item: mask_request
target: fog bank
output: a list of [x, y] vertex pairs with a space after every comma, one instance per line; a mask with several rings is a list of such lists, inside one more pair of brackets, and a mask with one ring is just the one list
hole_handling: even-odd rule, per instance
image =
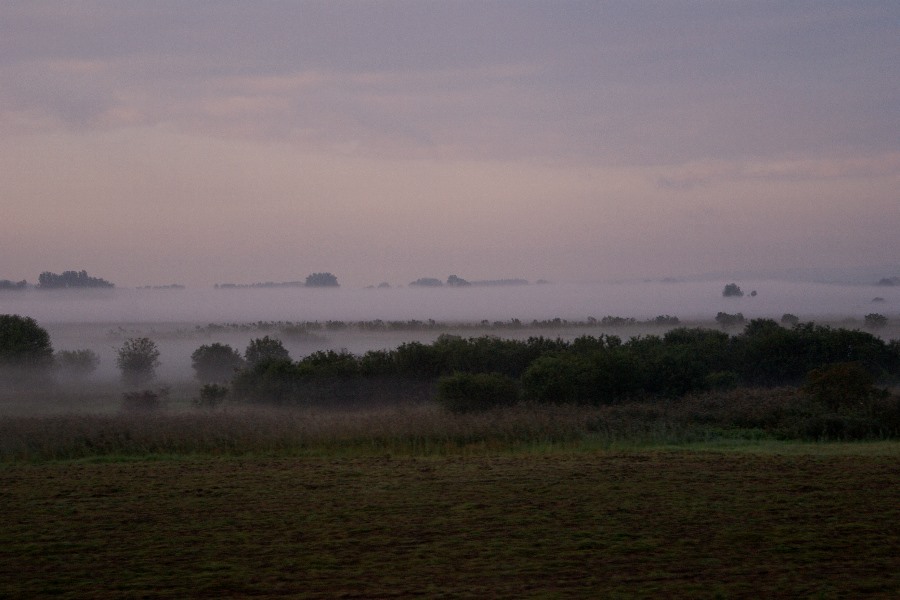
[[721, 292], [726, 282], [570, 284], [452, 288], [332, 289], [285, 288], [281, 289], [183, 289], [168, 290], [134, 289], [7, 292], [0, 294], [0, 313], [30, 316], [43, 323], [190, 322], [194, 323], [276, 321], [383, 320], [495, 321], [515, 318], [526, 321], [557, 318], [579, 320], [610, 315], [645, 319], [666, 313], [683, 319], [711, 319], [720, 311], [744, 314], [746, 318], [763, 317], [778, 318], [787, 311], [807, 320], [818, 318], [861, 317], [874, 311], [891, 316], [900, 313], [900, 287], [850, 286], [772, 281], [739, 282], [746, 295], [742, 298], [723, 298]]

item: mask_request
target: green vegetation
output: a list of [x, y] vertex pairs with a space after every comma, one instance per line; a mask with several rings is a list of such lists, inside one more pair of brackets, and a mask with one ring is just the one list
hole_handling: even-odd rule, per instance
[[[246, 348], [247, 363], [226, 384], [223, 370], [207, 382], [205, 368], [242, 358], [226, 344], [204, 344], [191, 356], [199, 381], [175, 389], [103, 390], [121, 403], [105, 412], [64, 410], [99, 394], [102, 385], [72, 381], [64, 387], [18, 391], [12, 396], [24, 406], [72, 398], [47, 416], [0, 416], [0, 474], [5, 526], [0, 529], [0, 597], [385, 597], [389, 596], [570, 597], [894, 597], [900, 590], [900, 480], [897, 476], [900, 398], [884, 388], [900, 381], [900, 341], [885, 342], [869, 332], [755, 319], [739, 333], [690, 326], [624, 340], [612, 334], [563, 339], [441, 336], [433, 343], [410, 342], [358, 356], [345, 351], [318, 351], [293, 361], [276, 338], [257, 338]], [[282, 332], [286, 324], [260, 323], [240, 331]], [[361, 325], [338, 321], [316, 324], [319, 329], [337, 331]], [[129, 338], [150, 342], [140, 346], [157, 362], [150, 338]], [[608, 325], [634, 326], [610, 316]], [[433, 322], [416, 322], [409, 327], [437, 327]], [[509, 321], [497, 327], [529, 327]], [[373, 330], [389, 326], [372, 320]]]
[[262, 363], [277, 360], [290, 360], [289, 353], [284, 347], [280, 340], [267, 335], [262, 338], [252, 339], [245, 350], [244, 359], [247, 365], [252, 368]]
[[[688, 395], [676, 401], [636, 401], [603, 406], [521, 403], [509, 406], [511, 388], [502, 386], [502, 379], [472, 377], [472, 381], [501, 399], [493, 409], [451, 411], [431, 401], [398, 395], [399, 386], [372, 387], [369, 403], [301, 408], [278, 408], [260, 403], [250, 405], [230, 403], [216, 409], [232, 392], [216, 384], [199, 399], [178, 399], [166, 389], [129, 392], [120, 412], [34, 416], [0, 416], [0, 462], [139, 457], [154, 455], [330, 455], [353, 456], [375, 454], [445, 456], [476, 452], [585, 451], [615, 447], [684, 446], [698, 443], [730, 445], [757, 444], [791, 440], [809, 442], [897, 439], [900, 435], [900, 397], [874, 398], [864, 411], [834, 412], [814, 397], [796, 388], [738, 389]], [[407, 388], [408, 396], [434, 394], [433, 388]], [[334, 392], [322, 381], [323, 394]]]
[[119, 349], [117, 353], [116, 363], [121, 372], [123, 381], [128, 385], [136, 387], [146, 384], [155, 378], [155, 370], [159, 363], [160, 353], [155, 343], [147, 337], [128, 338]]
[[35, 320], [29, 317], [23, 317], [16, 315], [0, 315], [0, 367], [6, 368], [30, 370], [42, 370], [47, 368], [52, 364], [53, 356], [53, 350], [48, 332], [37, 324]]
[[99, 365], [100, 359], [96, 352], [89, 349], [67, 351], [63, 350], [57, 351], [54, 357], [57, 370], [65, 377], [72, 379], [81, 379], [86, 377], [93, 373]]
[[519, 391], [515, 381], [510, 377], [496, 373], [457, 373], [453, 375], [442, 377], [438, 382], [437, 400], [440, 405], [452, 412], [460, 413], [472, 411], [481, 411], [497, 407], [511, 406], [519, 402]]
[[785, 453], [776, 448], [744, 452], [671, 451], [499, 453], [491, 449], [441, 457], [399, 456], [376, 451], [361, 456], [257, 457], [0, 465], [0, 485], [4, 500], [4, 525], [0, 530], [0, 597], [180, 598], [189, 597], [651, 597], [712, 598], [755, 597], [888, 598], [900, 591], [900, 481], [897, 476], [898, 446], [795, 448]]
[[705, 328], [674, 328], [662, 336], [639, 336], [624, 342], [616, 335], [582, 336], [570, 342], [537, 337], [519, 341], [486, 336], [467, 338], [443, 334], [431, 345], [408, 341], [394, 349], [369, 352], [360, 357], [344, 352], [316, 352], [295, 363], [283, 357], [258, 362], [235, 377], [235, 396], [293, 404], [304, 404], [307, 384], [330, 380], [344, 380], [365, 394], [367, 388], [359, 382], [392, 379], [402, 381], [431, 381], [457, 374], [501, 374], [515, 380], [524, 399], [540, 403], [608, 404], [640, 399], [646, 400], [679, 398], [685, 394], [732, 387], [801, 385], [810, 371], [835, 363], [858, 362], [877, 380], [895, 381], [900, 373], [900, 346], [882, 340], [869, 333], [803, 323], [788, 330], [772, 320], [756, 319], [749, 322], [739, 336]]
[[205, 409], [213, 409], [217, 408], [223, 403], [229, 392], [228, 388], [222, 385], [213, 383], [203, 384], [199, 392], [199, 396], [193, 400], [194, 407]]
[[245, 366], [245, 362], [238, 351], [226, 344], [215, 343], [203, 345], [193, 352], [191, 356], [192, 365], [197, 379], [206, 383], [221, 382], [230, 380], [238, 370]]

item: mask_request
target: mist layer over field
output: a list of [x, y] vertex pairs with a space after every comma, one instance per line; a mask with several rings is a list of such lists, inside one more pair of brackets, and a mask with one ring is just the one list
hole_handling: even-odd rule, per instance
[[[762, 317], [777, 319], [789, 312], [805, 320], [836, 322], [849, 328], [861, 327], [864, 315], [877, 311], [895, 322], [900, 315], [900, 287], [850, 286], [770, 281], [738, 282], [746, 296], [728, 299], [722, 296], [723, 282], [572, 284], [375, 289], [245, 288], [130, 289], [54, 291], [30, 290], [0, 294], [0, 314], [31, 316], [49, 331], [55, 350], [92, 349], [102, 358], [96, 378], [116, 378], [116, 350], [129, 337], [151, 337], [162, 352], [158, 374], [162, 380], [191, 379], [190, 354], [200, 345], [214, 342], [227, 343], [242, 352], [251, 339], [268, 335], [280, 338], [295, 360], [322, 349], [344, 349], [360, 354], [369, 350], [392, 348], [408, 340], [429, 343], [448, 328], [364, 331], [357, 328], [323, 328], [312, 335], [291, 337], [278, 326], [238, 326], [263, 322], [391, 321], [434, 320], [443, 325], [520, 320], [526, 327], [512, 330], [463, 330], [462, 335], [498, 334], [507, 337], [596, 335], [598, 330], [531, 328], [531, 322], [557, 319], [579, 322], [611, 316], [648, 320], [660, 315], [673, 315], [686, 325], [717, 326], [713, 320], [717, 312], [741, 313], [748, 319]], [[607, 331], [621, 337], [660, 332], [658, 328], [625, 327]], [[880, 333], [888, 338], [896, 335], [894, 326]], [[234, 326], [213, 327], [209, 324], [230, 324]]]
[[73, 322], [96, 323], [137, 322], [253, 322], [263, 320], [304, 321], [348, 320], [407, 320], [411, 319], [472, 322], [517, 319], [526, 321], [556, 318], [578, 320], [609, 315], [645, 319], [667, 314], [690, 320], [713, 318], [719, 311], [743, 313], [746, 318], [779, 317], [788, 311], [808, 321], [819, 318], [860, 317], [873, 311], [889, 315], [900, 313], [900, 287], [864, 286], [760, 281], [739, 283], [746, 295], [742, 298], [724, 298], [721, 293], [725, 282], [582, 284], [558, 284], [451, 288], [331, 289], [288, 288], [196, 289], [135, 289], [10, 292], [0, 295], [0, 313], [28, 315], [44, 324]]

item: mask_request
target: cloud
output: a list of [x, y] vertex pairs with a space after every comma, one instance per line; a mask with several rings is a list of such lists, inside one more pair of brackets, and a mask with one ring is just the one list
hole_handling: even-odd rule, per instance
[[[896, 3], [806, 4], [462, 1], [445, 4], [404, 1], [270, 3], [167, 1], [144, 3], [78, 2], [51, 4], [11, 1], [0, 4], [0, 193], [5, 202], [0, 231], [22, 249], [22, 273], [0, 273], [0, 277], [22, 278], [67, 258], [127, 284], [129, 269], [156, 269], [155, 280], [228, 280], [265, 263], [268, 279], [290, 278], [312, 270], [334, 270], [344, 280], [370, 283], [393, 272], [400, 281], [458, 271], [472, 277], [520, 276], [589, 278], [631, 272], [676, 274], [751, 262], [860, 260], [896, 250], [900, 67], [895, 55], [900, 9]], [[828, 250], [837, 235], [844, 250]]]
[[783, 181], [812, 181], [861, 178], [872, 179], [900, 177], [900, 151], [861, 157], [729, 162], [723, 161], [707, 161], [660, 169], [656, 176], [657, 187], [664, 189], [688, 192], [715, 182], [732, 182], [744, 180]]

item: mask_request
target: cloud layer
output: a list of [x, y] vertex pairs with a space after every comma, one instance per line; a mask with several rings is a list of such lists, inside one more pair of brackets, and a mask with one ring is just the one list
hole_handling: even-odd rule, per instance
[[0, 169], [1, 235], [7, 242], [0, 277], [35, 279], [39, 271], [84, 268], [122, 284], [296, 279], [312, 271], [332, 270], [349, 284], [400, 283], [423, 276], [595, 279], [759, 268], [866, 264], [897, 260], [900, 205], [900, 8], [893, 2], [735, 3], [701, 2], [322, 2], [283, 3], [205, 2], [6, 2], [0, 9]]

